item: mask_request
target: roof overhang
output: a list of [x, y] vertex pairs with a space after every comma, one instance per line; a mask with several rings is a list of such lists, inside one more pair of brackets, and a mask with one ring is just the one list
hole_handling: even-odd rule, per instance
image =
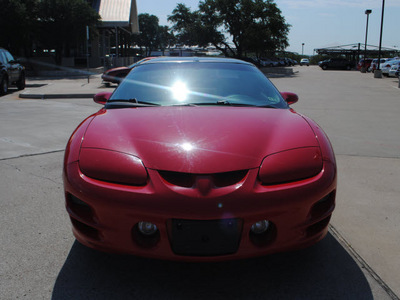
[[136, 0], [98, 0], [93, 2], [93, 6], [98, 12], [101, 18], [102, 22], [100, 27], [105, 28], [112, 28], [119, 27], [124, 28], [133, 33], [139, 33], [138, 18]]

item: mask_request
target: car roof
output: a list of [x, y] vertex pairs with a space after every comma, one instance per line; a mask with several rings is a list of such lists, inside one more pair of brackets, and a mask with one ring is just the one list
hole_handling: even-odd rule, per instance
[[247, 65], [252, 65], [254, 64], [241, 60], [232, 58], [201, 57], [167, 57], [163, 57], [155, 58], [142, 62], [141, 65], [144, 65], [158, 63], [188, 63], [192, 62], [211, 63], [233, 63]]

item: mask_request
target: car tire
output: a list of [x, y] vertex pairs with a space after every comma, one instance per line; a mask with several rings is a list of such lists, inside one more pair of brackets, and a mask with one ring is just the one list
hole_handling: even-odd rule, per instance
[[0, 95], [4, 95], [7, 94], [8, 90], [8, 80], [5, 76], [1, 79], [0, 86]]
[[321, 67], [323, 70], [327, 70], [327, 66], [326, 65], [322, 65]]
[[346, 70], [350, 70], [351, 68], [350, 64], [349, 66], [348, 64], [346, 67]]
[[22, 72], [20, 78], [16, 83], [16, 87], [17, 85], [18, 90], [22, 90], [25, 89], [26, 84], [25, 81], [25, 74], [23, 73]]

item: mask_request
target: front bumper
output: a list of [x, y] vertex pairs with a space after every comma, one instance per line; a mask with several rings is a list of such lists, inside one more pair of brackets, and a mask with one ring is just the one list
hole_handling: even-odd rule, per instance
[[[235, 259], [259, 256], [279, 252], [307, 247], [321, 240], [326, 234], [330, 218], [335, 205], [336, 181], [336, 168], [333, 162], [324, 161], [323, 169], [319, 174], [311, 178], [295, 182], [269, 186], [262, 185], [257, 179], [258, 169], [250, 169], [241, 181], [232, 185], [204, 190], [173, 185], [165, 180], [158, 171], [148, 169], [150, 179], [146, 185], [141, 187], [126, 186], [97, 180], [87, 177], [80, 171], [78, 162], [68, 164], [64, 170], [64, 182], [66, 198], [66, 207], [72, 222], [74, 234], [78, 241], [89, 247], [108, 252], [123, 253], [162, 259], [196, 261], [211, 261]], [[208, 225], [229, 222], [233, 220], [235, 229], [229, 233], [236, 241], [221, 242], [226, 236], [217, 232], [214, 237], [215, 228]], [[158, 229], [157, 235], [149, 237], [144, 236], [137, 231], [137, 225], [140, 220], [155, 223]], [[256, 236], [250, 230], [252, 225], [261, 220], [267, 220], [272, 224], [267, 234]], [[193, 222], [193, 234], [177, 236], [174, 232], [180, 220], [185, 224]], [[200, 251], [188, 252], [176, 250], [186, 242], [189, 248], [205, 248], [204, 252]], [[225, 250], [213, 251], [217, 244], [222, 248], [229, 244]]]

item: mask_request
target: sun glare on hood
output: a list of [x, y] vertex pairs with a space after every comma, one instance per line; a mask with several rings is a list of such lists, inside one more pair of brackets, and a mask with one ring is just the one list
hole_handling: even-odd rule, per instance
[[184, 143], [179, 146], [184, 150], [188, 152], [194, 149], [194, 146], [190, 143]]

